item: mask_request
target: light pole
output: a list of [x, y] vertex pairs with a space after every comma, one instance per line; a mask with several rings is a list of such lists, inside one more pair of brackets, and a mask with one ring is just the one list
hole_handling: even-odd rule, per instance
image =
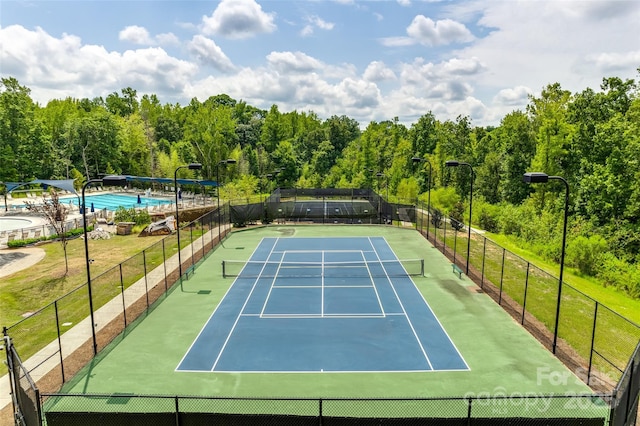
[[564, 214], [563, 233], [561, 253], [559, 283], [556, 311], [553, 342], [552, 351], [555, 355], [558, 335], [560, 309], [562, 290], [564, 266], [565, 252], [567, 229], [568, 210], [569, 204], [569, 184], [563, 177], [557, 176], [550, 176], [541, 172], [531, 172], [523, 174], [523, 182], [531, 184], [540, 183], [546, 183], [550, 180], [559, 180], [563, 182], [565, 186], [565, 199]]
[[430, 217], [430, 193], [432, 177], [432, 166], [428, 159], [414, 156], [413, 158], [412, 156], [412, 161], [415, 165], [415, 163], [425, 162], [427, 163], [429, 167], [428, 190], [428, 195], [427, 218], [427, 240], [429, 239]]
[[[389, 195], [388, 178], [385, 174], [381, 172], [377, 172], [376, 175], [378, 179], [378, 192], [380, 189], [380, 177], [385, 177], [386, 191], [386, 202], [388, 206], [389, 204]], [[381, 219], [382, 217], [382, 212], [380, 211]], [[385, 218], [386, 220], [386, 215]]]
[[471, 232], [472, 210], [473, 192], [473, 188], [474, 172], [472, 167], [469, 163], [463, 162], [456, 160], [449, 160], [444, 163], [448, 167], [452, 167], [465, 166], [469, 167], [471, 173], [470, 184], [470, 197], [469, 216], [468, 237], [467, 248], [466, 271], [466, 275], [470, 274], [469, 273], [470, 243], [471, 239]]
[[220, 202], [220, 175], [219, 173], [220, 165], [233, 164], [237, 163], [235, 159], [225, 159], [227, 160], [222, 160], [218, 162], [216, 168], [217, 202], [218, 219], [219, 237], [218, 243], [222, 242], [221, 241], [221, 225]]
[[105, 186], [123, 186], [126, 182], [126, 177], [122, 176], [105, 176], [104, 178], [91, 180], [87, 181], [82, 188], [82, 205], [83, 227], [87, 279], [87, 285], [89, 302], [92, 337], [93, 349], [94, 357], [97, 353], [97, 341], [95, 331], [95, 325], [92, 295], [92, 289], [90, 267], [91, 261], [89, 257], [86, 211], [85, 194], [85, 190], [91, 183], [100, 183]]
[[191, 163], [187, 165], [180, 166], [175, 170], [174, 175], [175, 204], [176, 206], [176, 227], [178, 248], [178, 252], [179, 272], [180, 280], [182, 280], [182, 271], [181, 252], [180, 235], [179, 214], [178, 197], [178, 193], [177, 174], [179, 170], [186, 168], [190, 170], [198, 170], [202, 169], [202, 164], [198, 163]]

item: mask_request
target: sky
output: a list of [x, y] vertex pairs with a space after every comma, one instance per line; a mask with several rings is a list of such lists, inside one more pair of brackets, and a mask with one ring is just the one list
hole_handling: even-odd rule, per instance
[[276, 104], [281, 112], [315, 112], [321, 119], [345, 115], [366, 126], [370, 122], [397, 119], [408, 126], [430, 111], [441, 121], [467, 115], [475, 126], [498, 125], [505, 114], [525, 108], [531, 95], [538, 96], [547, 85], [556, 83], [576, 94], [590, 87], [598, 91], [603, 77], [637, 78], [640, 65], [640, 1], [634, 0], [499, 0], [460, 1], [414, 0], [223, 0], [219, 1], [123, 0], [0, 0], [0, 77], [14, 77], [31, 91], [31, 98], [45, 106], [50, 99], [103, 97], [131, 86], [139, 95], [156, 93], [161, 103], [188, 104], [193, 97], [203, 101], [220, 93], [265, 110]]

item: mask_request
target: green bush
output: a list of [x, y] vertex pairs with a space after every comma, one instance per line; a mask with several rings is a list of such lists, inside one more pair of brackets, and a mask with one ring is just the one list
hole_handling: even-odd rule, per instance
[[464, 227], [464, 205], [460, 202], [456, 202], [450, 212], [451, 226], [456, 230], [461, 231]]
[[603, 254], [601, 264], [597, 276], [606, 285], [613, 286], [633, 297], [640, 297], [640, 266], [636, 264], [630, 264], [623, 260], [616, 258], [613, 254], [608, 252]]
[[478, 207], [473, 209], [478, 212], [477, 213], [476, 219], [479, 226], [483, 229], [489, 232], [495, 233], [499, 232], [500, 206], [488, 204], [489, 203], [478, 203]]
[[600, 268], [602, 256], [607, 250], [607, 243], [605, 239], [598, 235], [593, 235], [589, 237], [579, 236], [568, 242], [566, 252], [566, 260], [567, 264], [576, 268], [582, 273], [591, 276], [595, 276]]
[[114, 217], [116, 222], [132, 222], [138, 225], [145, 225], [150, 223], [151, 219], [149, 213], [144, 209], [137, 210], [134, 208], [127, 209], [121, 206], [119, 206], [116, 211]]

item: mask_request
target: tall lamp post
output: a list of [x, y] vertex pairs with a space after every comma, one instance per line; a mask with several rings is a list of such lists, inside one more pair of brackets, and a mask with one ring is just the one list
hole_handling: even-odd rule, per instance
[[180, 166], [175, 170], [174, 175], [175, 204], [176, 206], [176, 227], [178, 247], [178, 251], [179, 273], [180, 278], [182, 281], [182, 269], [181, 254], [180, 233], [179, 216], [178, 193], [178, 188], [177, 175], [179, 170], [184, 169], [194, 170], [198, 170], [202, 169], [202, 163], [191, 163], [187, 165]]
[[[377, 172], [376, 175], [376, 176], [378, 179], [378, 192], [380, 189], [380, 179], [381, 177], [385, 177], [386, 191], [386, 203], [389, 204], [389, 195], [388, 178], [385, 174], [381, 172]], [[380, 211], [380, 216], [382, 220], [382, 211]]]
[[221, 243], [221, 225], [220, 202], [220, 177], [219, 170], [221, 165], [232, 164], [236, 163], [236, 159], [225, 159], [227, 160], [222, 160], [217, 163], [216, 170], [217, 200], [218, 222], [219, 234], [219, 238], [218, 242]]
[[90, 267], [91, 259], [89, 258], [88, 239], [86, 213], [85, 190], [88, 186], [94, 183], [99, 183], [105, 186], [118, 186], [120, 187], [126, 184], [126, 176], [116, 176], [110, 175], [100, 179], [89, 180], [82, 186], [82, 206], [83, 228], [85, 253], [85, 257], [87, 277], [87, 284], [89, 303], [92, 336], [93, 350], [94, 357], [97, 353], [97, 342], [95, 330], [94, 307], [93, 309], [92, 288]]
[[550, 180], [559, 180], [563, 182], [565, 186], [565, 200], [564, 213], [563, 234], [561, 252], [560, 268], [559, 283], [557, 301], [552, 351], [555, 355], [558, 335], [560, 309], [562, 290], [564, 266], [565, 252], [567, 229], [568, 210], [569, 206], [569, 185], [565, 178], [558, 176], [550, 176], [545, 173], [539, 172], [530, 172], [523, 175], [523, 182], [531, 184], [540, 183], [546, 183]]
[[430, 207], [430, 194], [432, 178], [432, 166], [428, 159], [414, 156], [412, 157], [412, 161], [414, 164], [424, 162], [429, 166], [428, 189], [428, 199], [427, 214], [428, 218], [427, 225], [427, 240], [429, 239]]
[[466, 275], [470, 274], [469, 273], [470, 243], [471, 239], [471, 232], [472, 210], [473, 192], [473, 188], [474, 172], [472, 167], [469, 163], [463, 162], [456, 160], [449, 160], [444, 163], [448, 167], [452, 167], [465, 166], [469, 167], [471, 175], [470, 184], [470, 197], [469, 216], [468, 237], [467, 248], [466, 271]]

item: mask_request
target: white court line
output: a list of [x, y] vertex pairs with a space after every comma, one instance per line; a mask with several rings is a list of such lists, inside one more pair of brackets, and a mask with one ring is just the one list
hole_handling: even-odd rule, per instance
[[[467, 370], [471, 370], [471, 369], [455, 344], [455, 342], [451, 338], [435, 313], [427, 301], [417, 287], [409, 275], [407, 274], [411, 280], [414, 286], [418, 291], [423, 301], [439, 325], [442, 330], [443, 331], [458, 354], [460, 359], [461, 359], [467, 368]], [[390, 246], [386, 240], [386, 238], [382, 237], [387, 245]], [[393, 255], [397, 259], [394, 251]], [[401, 265], [404, 270], [404, 267], [401, 263]], [[440, 371], [447, 371], [445, 370], [437, 370]], [[453, 370], [456, 371], [461, 371], [459, 370]]]
[[[186, 371], [184, 370], [177, 370], [178, 366], [181, 365], [184, 360], [200, 337], [200, 336], [206, 328], [210, 321], [229, 293], [234, 286], [238, 278], [236, 278], [233, 282], [227, 289], [224, 295], [211, 314], [201, 329], [196, 337], [191, 344], [178, 364], [178, 365], [174, 371]], [[264, 237], [258, 244], [250, 256], [250, 258], [254, 256], [260, 246], [265, 239]], [[277, 242], [277, 238], [272, 247], [272, 251]]]
[[[210, 371], [214, 371], [217, 364], [228, 343], [233, 332], [240, 319], [245, 308], [256, 286], [260, 279], [258, 277], [255, 281], [249, 294], [244, 302], [242, 307], [232, 327], [227, 336], [223, 345], [220, 350], [212, 367]], [[270, 257], [273, 252], [273, 249], [277, 244], [279, 240], [279, 236], [275, 242], [270, 252], [268, 257]], [[263, 268], [266, 267], [266, 262]]]
[[[399, 303], [413, 333], [430, 368], [433, 369], [433, 365], [432, 365], [424, 347], [423, 346], [411, 321], [411, 320], [407, 314], [401, 299], [400, 298], [391, 279], [389, 277], [385, 267], [381, 262], [382, 267], [387, 274], [387, 278]], [[368, 237], [369, 242], [375, 251], [375, 245], [374, 247], [370, 237]], [[376, 250], [376, 256], [380, 262], [381, 260]], [[435, 314], [431, 313], [435, 316]]]
[[321, 292], [321, 315], [324, 316], [324, 298], [325, 288], [324, 290], [325, 284], [325, 278], [324, 263], [325, 259], [324, 250], [322, 252], [321, 261], [322, 259], [321, 284], [322, 289]]
[[[384, 317], [385, 314], [384, 307], [383, 307], [380, 296], [377, 290], [373, 276], [369, 267], [369, 265], [365, 257], [363, 252], [361, 250], [361, 255], [366, 267], [369, 274], [369, 278], [371, 282], [371, 286], [373, 287], [380, 309], [381, 312]], [[386, 271], [385, 269], [385, 273], [386, 275]], [[387, 279], [389, 278], [387, 275]]]

